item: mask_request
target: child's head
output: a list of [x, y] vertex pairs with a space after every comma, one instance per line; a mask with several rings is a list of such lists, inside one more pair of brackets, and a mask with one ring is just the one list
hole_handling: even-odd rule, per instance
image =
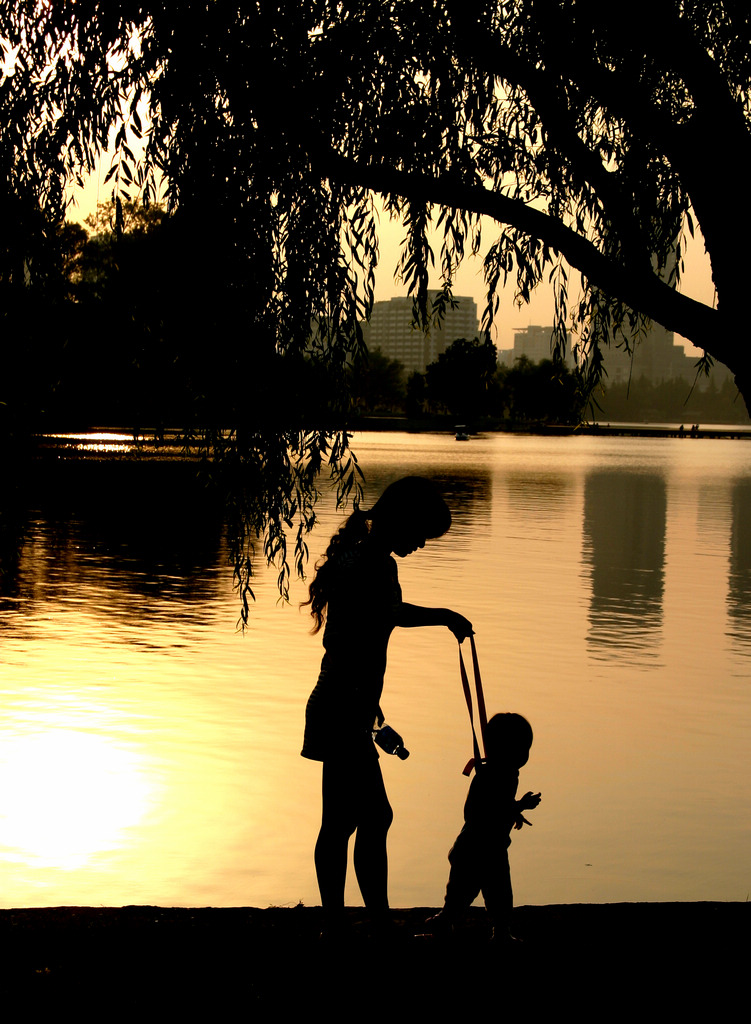
[[495, 715], [488, 721], [485, 733], [485, 747], [488, 760], [495, 762], [502, 761], [517, 769], [526, 764], [533, 740], [533, 733], [529, 722], [521, 715], [514, 713], [500, 713]]

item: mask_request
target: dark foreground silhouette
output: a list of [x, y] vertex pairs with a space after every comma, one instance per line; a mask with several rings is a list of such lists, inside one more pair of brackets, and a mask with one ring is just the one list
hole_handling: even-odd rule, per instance
[[155, 907], [26, 909], [0, 911], [0, 992], [4, 1010], [24, 1008], [30, 1019], [41, 1009], [75, 1008], [77, 1019], [146, 1019], [185, 1011], [188, 1019], [256, 1019], [282, 1019], [320, 1007], [327, 1020], [358, 1007], [358, 1019], [453, 1019], [454, 1013], [471, 1014], [473, 1019], [500, 1020], [515, 1012], [537, 1021], [543, 1013], [563, 1013], [578, 1020], [669, 1020], [682, 1010], [711, 1010], [712, 1019], [722, 1020], [746, 993], [751, 905], [708, 902], [541, 906], [514, 910], [514, 931], [524, 942], [503, 954], [490, 944], [485, 910], [472, 909], [465, 928], [452, 940], [410, 938], [436, 909], [418, 908], [392, 912], [405, 937], [380, 944], [368, 936], [362, 910], [347, 910], [352, 937], [337, 948], [320, 942], [321, 908], [166, 909]]

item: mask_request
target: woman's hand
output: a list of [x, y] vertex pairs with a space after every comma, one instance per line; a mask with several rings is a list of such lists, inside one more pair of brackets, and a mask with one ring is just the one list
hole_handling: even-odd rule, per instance
[[446, 625], [460, 643], [467, 637], [473, 634], [474, 631], [471, 623], [467, 618], [457, 613], [447, 609], [447, 618]]

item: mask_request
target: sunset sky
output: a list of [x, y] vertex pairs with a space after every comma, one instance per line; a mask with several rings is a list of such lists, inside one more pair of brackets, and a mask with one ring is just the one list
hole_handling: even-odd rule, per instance
[[[503, 294], [493, 338], [499, 350], [513, 348], [513, 333], [530, 325], [549, 325], [553, 319], [553, 303], [551, 290], [541, 285], [528, 305], [518, 308], [514, 302], [514, 288], [511, 282]], [[380, 227], [380, 243], [381, 259], [376, 278], [376, 301], [405, 294], [405, 287], [393, 277], [398, 261], [400, 243], [404, 236], [404, 229], [401, 223], [383, 214]], [[713, 303], [713, 287], [708, 259], [704, 251], [703, 240], [698, 236], [692, 240], [686, 260], [686, 273], [682, 290], [696, 299], [709, 304]], [[97, 201], [106, 201], [111, 196], [111, 183], [104, 184], [108, 162], [105, 158], [97, 172], [89, 178], [83, 191], [77, 189], [72, 195], [76, 204], [69, 209], [69, 218], [81, 222], [95, 209]], [[482, 272], [482, 262], [479, 257], [466, 259], [457, 276], [453, 293], [458, 296], [469, 296], [475, 299], [480, 318], [485, 304], [485, 293]], [[573, 273], [570, 277], [570, 302], [572, 306], [577, 297], [576, 277]], [[486, 249], [496, 236], [491, 221], [484, 233]], [[676, 336], [676, 343], [685, 343], [687, 355], [700, 354], [691, 344]], [[439, 283], [439, 274], [435, 273], [430, 286], [437, 287]], [[436, 263], [441, 263], [437, 244], [436, 249]]]

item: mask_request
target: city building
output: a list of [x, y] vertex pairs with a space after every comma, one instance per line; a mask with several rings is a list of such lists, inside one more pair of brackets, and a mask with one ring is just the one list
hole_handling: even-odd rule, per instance
[[674, 335], [659, 324], [653, 324], [644, 337], [637, 341], [631, 352], [627, 352], [623, 347], [611, 346], [605, 354], [605, 365], [608, 383], [613, 384], [625, 383], [630, 380], [635, 381], [642, 377], [654, 383], [679, 379], [690, 379], [693, 362], [686, 357], [684, 348], [674, 344]]
[[[652, 383], [681, 379], [692, 383], [696, 375], [696, 357], [687, 355], [682, 345], [674, 344], [674, 334], [655, 322], [637, 343], [631, 353], [621, 347], [611, 346], [604, 350], [604, 366], [607, 374], [606, 381], [611, 384], [634, 382], [643, 377]], [[499, 362], [511, 367], [515, 360], [524, 355], [534, 363], [551, 358], [551, 346], [552, 326], [530, 326], [514, 334], [514, 348], [499, 352]], [[723, 364], [715, 363], [709, 378], [701, 376], [696, 384], [702, 390], [709, 385], [711, 379], [717, 388], [733, 374]], [[574, 363], [573, 356], [569, 350], [566, 356], [566, 365], [573, 369]]]
[[[552, 326], [543, 326], [533, 325], [515, 332], [513, 349], [499, 351], [499, 363], [512, 367], [515, 360], [523, 356], [535, 363], [552, 358], [551, 341], [553, 330]], [[574, 363], [573, 357], [569, 350], [566, 355], [565, 364], [573, 369]]]
[[[407, 374], [415, 371], [422, 373], [454, 341], [460, 338], [473, 339], [479, 335], [477, 307], [473, 298], [462, 296], [455, 297], [456, 307], [446, 309], [445, 317], [439, 326], [432, 326], [427, 333], [413, 326], [413, 301], [411, 297], [401, 296], [375, 303], [369, 323], [363, 325], [364, 340], [369, 350], [379, 349], [388, 358], [398, 360], [404, 367]], [[438, 291], [429, 291], [429, 304], [437, 295]]]

